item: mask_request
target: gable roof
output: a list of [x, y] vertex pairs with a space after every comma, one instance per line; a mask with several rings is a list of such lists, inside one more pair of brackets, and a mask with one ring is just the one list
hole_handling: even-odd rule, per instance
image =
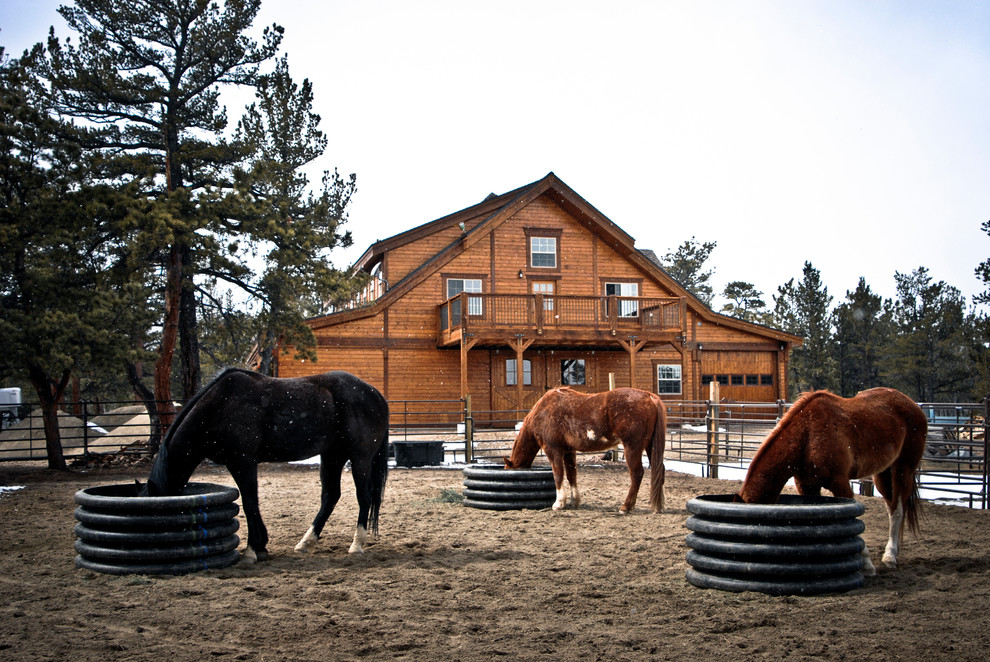
[[446, 230], [471, 220], [483, 219], [440, 250], [388, 289], [381, 297], [368, 306], [334, 313], [310, 320], [310, 326], [316, 328], [376, 314], [441, 268], [445, 264], [484, 238], [500, 224], [544, 194], [562, 207], [565, 211], [614, 250], [654, 278], [675, 295], [686, 297], [690, 308], [707, 321], [801, 345], [802, 337], [716, 313], [666, 272], [653, 251], [636, 249], [634, 239], [551, 172], [542, 179], [500, 195], [491, 194], [479, 203], [372, 244], [353, 265], [353, 269], [369, 272], [381, 261], [387, 252], [442, 230]]

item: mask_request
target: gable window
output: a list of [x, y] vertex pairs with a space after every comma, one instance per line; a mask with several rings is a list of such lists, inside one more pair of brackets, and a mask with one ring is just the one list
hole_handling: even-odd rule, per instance
[[[631, 297], [638, 297], [638, 283], [607, 283], [605, 285], [605, 296]], [[636, 317], [638, 314], [638, 301], [619, 300], [619, 317]]]
[[657, 393], [675, 395], [682, 393], [681, 370], [681, 365], [671, 364], [673, 365], [657, 365]]
[[566, 359], [561, 361], [561, 383], [563, 386], [586, 385], [585, 360], [581, 359]]
[[530, 266], [537, 268], [557, 268], [557, 237], [533, 236], [530, 239]]
[[[512, 386], [517, 385], [517, 364], [516, 359], [507, 359], [505, 363], [506, 367], [506, 386]], [[523, 384], [526, 386], [532, 385], [532, 365], [530, 360], [524, 358], [523, 363]]]
[[[463, 292], [474, 293], [482, 293], [482, 283], [481, 279], [447, 278], [447, 299], [455, 297]], [[481, 316], [483, 313], [482, 300], [480, 297], [469, 297], [468, 302], [468, 315], [473, 316]], [[453, 323], [459, 323], [460, 317], [459, 300], [452, 303], [452, 319], [457, 320]]]

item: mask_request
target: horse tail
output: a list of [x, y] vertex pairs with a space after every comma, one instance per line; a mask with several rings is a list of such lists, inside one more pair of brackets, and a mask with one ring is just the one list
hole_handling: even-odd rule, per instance
[[378, 451], [372, 460], [371, 479], [372, 492], [368, 518], [368, 529], [373, 535], [377, 535], [380, 509], [384, 498], [384, 493], [389, 470], [388, 459], [389, 445], [387, 428], [384, 438]]
[[650, 463], [651, 478], [650, 495], [651, 507], [654, 512], [662, 512], [664, 508], [664, 491], [665, 469], [664, 462], [666, 423], [666, 408], [661, 398], [654, 396], [653, 399], [657, 409], [657, 417], [650, 445], [649, 459]]
[[922, 500], [920, 497], [918, 475], [915, 471], [912, 480], [912, 489], [910, 494], [904, 503], [904, 512], [905, 522], [910, 531], [914, 534], [920, 533], [920, 521], [922, 517]]
[[904, 502], [904, 513], [905, 523], [913, 534], [918, 534], [920, 530], [920, 521], [922, 517], [922, 502], [919, 491], [919, 480], [918, 469], [927, 444], [928, 422], [927, 417], [915, 402], [903, 396], [908, 400], [908, 407], [914, 420], [909, 435], [909, 439], [905, 443], [905, 448], [910, 446], [916, 459], [910, 469], [912, 473], [911, 492]]

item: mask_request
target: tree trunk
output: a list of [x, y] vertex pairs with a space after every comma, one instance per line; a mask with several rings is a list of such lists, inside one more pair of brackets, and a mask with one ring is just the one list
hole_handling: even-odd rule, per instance
[[199, 353], [195, 289], [193, 285], [191, 273], [192, 267], [192, 250], [185, 246], [182, 250], [183, 282], [180, 292], [179, 341], [183, 391], [183, 399], [188, 402], [199, 389], [201, 384], [201, 374]]
[[57, 383], [50, 379], [41, 366], [32, 363], [28, 366], [29, 378], [35, 389], [42, 407], [43, 423], [46, 442], [46, 449], [49, 468], [63, 471], [67, 469], [61, 442], [58, 420], [58, 405], [69, 382], [70, 370], [66, 369], [63, 373], [61, 380]]
[[154, 392], [143, 383], [138, 366], [129, 361], [124, 361], [128, 379], [137, 396], [145, 406], [150, 420], [150, 434], [148, 442], [148, 452], [153, 456], [158, 452], [162, 439], [162, 428], [156, 403]]
[[270, 376], [277, 376], [277, 372], [272, 372], [275, 340], [275, 333], [270, 328], [264, 332], [260, 341], [260, 361], [258, 369], [259, 374]]
[[177, 245], [172, 245], [166, 270], [165, 313], [163, 322], [162, 337], [154, 372], [154, 388], [155, 404], [158, 414], [158, 423], [162, 438], [174, 419], [175, 409], [172, 400], [170, 381], [172, 364], [178, 335], [180, 311], [180, 294], [182, 283], [182, 268], [180, 250]]

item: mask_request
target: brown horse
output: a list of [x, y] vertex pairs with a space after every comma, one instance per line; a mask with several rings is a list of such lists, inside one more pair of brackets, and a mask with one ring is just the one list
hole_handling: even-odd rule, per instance
[[564, 508], [567, 499], [562, 485], [565, 475], [571, 487], [571, 504], [578, 507], [581, 499], [576, 480], [576, 453], [605, 451], [622, 443], [630, 476], [630, 489], [619, 512], [626, 513], [633, 510], [644, 473], [642, 458], [644, 451], [648, 454], [651, 470], [651, 505], [653, 512], [661, 512], [664, 506], [663, 484], [666, 420], [665, 407], [659, 396], [639, 389], [621, 388], [604, 393], [586, 395], [564, 386], [548, 391], [526, 416], [514, 443], [510, 456], [504, 459], [506, 469], [530, 467], [539, 449], [543, 450], [552, 467], [557, 493], [554, 510]]
[[[917, 533], [920, 508], [916, 471], [924, 452], [927, 433], [927, 419], [918, 405], [904, 394], [889, 388], [874, 388], [860, 393], [852, 398], [843, 398], [823, 390], [803, 394], [782, 418], [760, 446], [753, 459], [738, 498], [747, 503], [773, 503], [788, 479], [793, 476], [799, 494], [818, 495], [823, 487], [837, 497], [853, 498], [850, 480], [870, 476], [886, 502], [889, 516], [889, 538], [882, 561], [889, 567], [895, 567], [905, 521]], [[868, 550], [864, 548], [864, 573], [876, 574]]]

